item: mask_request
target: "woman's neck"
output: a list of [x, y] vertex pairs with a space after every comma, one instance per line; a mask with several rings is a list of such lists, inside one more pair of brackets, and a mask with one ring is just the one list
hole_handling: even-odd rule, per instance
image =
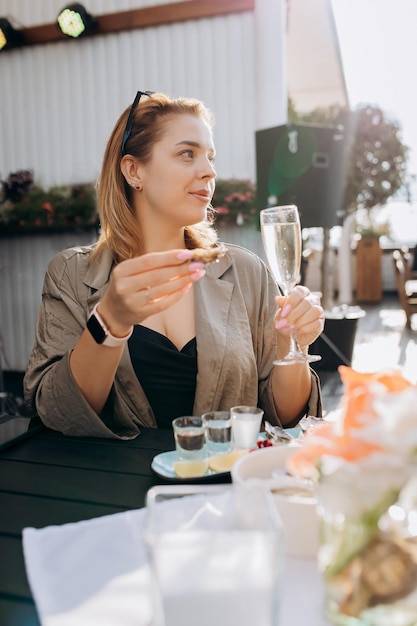
[[141, 234], [141, 240], [143, 253], [159, 252], [166, 251], [178, 248], [185, 248], [185, 227], [173, 221], [158, 219], [154, 213], [142, 206], [135, 206], [136, 219], [139, 223]]
[[184, 230], [168, 233], [162, 229], [158, 231], [143, 232], [143, 247], [144, 253], [167, 251], [178, 248], [185, 248]]

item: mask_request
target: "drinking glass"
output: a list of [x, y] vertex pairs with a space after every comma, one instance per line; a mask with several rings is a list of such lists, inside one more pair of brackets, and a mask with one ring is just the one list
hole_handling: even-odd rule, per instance
[[232, 425], [231, 416], [229, 411], [213, 411], [202, 414], [202, 418], [205, 426], [206, 445], [207, 451], [209, 455], [216, 455], [230, 452], [232, 448]]
[[205, 445], [205, 426], [201, 417], [193, 416], [185, 416], [174, 419], [172, 423], [174, 434], [175, 443], [178, 460], [174, 465], [174, 469], [181, 477], [190, 476], [198, 476], [202, 475], [207, 471], [208, 467], [207, 451]]
[[264, 412], [261, 408], [242, 405], [233, 407], [230, 410], [232, 422], [233, 445], [235, 449], [248, 450], [256, 448], [262, 419]]
[[[298, 211], [296, 205], [284, 205], [265, 209], [260, 212], [260, 221], [263, 244], [269, 265], [274, 276], [285, 295], [289, 294], [296, 284], [300, 274], [301, 258], [301, 228]], [[307, 355], [303, 353], [298, 343], [295, 329], [291, 326], [290, 349], [287, 355], [282, 359], [274, 361], [274, 365], [285, 365], [297, 363], [315, 362], [321, 359], [320, 355]]]
[[151, 626], [231, 626], [278, 626], [284, 559], [284, 538], [281, 523], [271, 493], [258, 488], [224, 485], [168, 485], [153, 487], [147, 494], [147, 521], [145, 536], [150, 558], [155, 616]]

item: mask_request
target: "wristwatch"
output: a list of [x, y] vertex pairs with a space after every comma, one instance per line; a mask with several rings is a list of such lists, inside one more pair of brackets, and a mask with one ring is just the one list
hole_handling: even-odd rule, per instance
[[120, 338], [116, 337], [111, 334], [104, 321], [97, 311], [98, 303], [95, 306], [87, 321], [87, 327], [89, 331], [96, 343], [110, 347], [118, 347], [123, 346], [133, 333], [133, 326], [129, 333], [125, 336]]

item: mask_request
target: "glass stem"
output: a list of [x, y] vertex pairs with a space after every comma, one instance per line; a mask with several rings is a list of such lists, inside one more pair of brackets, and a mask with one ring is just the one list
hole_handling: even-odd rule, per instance
[[298, 342], [297, 335], [295, 328], [291, 326], [290, 339], [290, 353], [300, 354], [301, 355], [305, 355], [302, 351]]

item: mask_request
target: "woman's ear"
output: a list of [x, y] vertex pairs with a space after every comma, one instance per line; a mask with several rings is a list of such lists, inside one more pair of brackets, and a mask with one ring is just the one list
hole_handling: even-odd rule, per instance
[[138, 161], [131, 155], [125, 155], [122, 159], [120, 165], [121, 170], [124, 177], [127, 183], [132, 187], [138, 190], [142, 190], [142, 183], [140, 178], [139, 171]]

